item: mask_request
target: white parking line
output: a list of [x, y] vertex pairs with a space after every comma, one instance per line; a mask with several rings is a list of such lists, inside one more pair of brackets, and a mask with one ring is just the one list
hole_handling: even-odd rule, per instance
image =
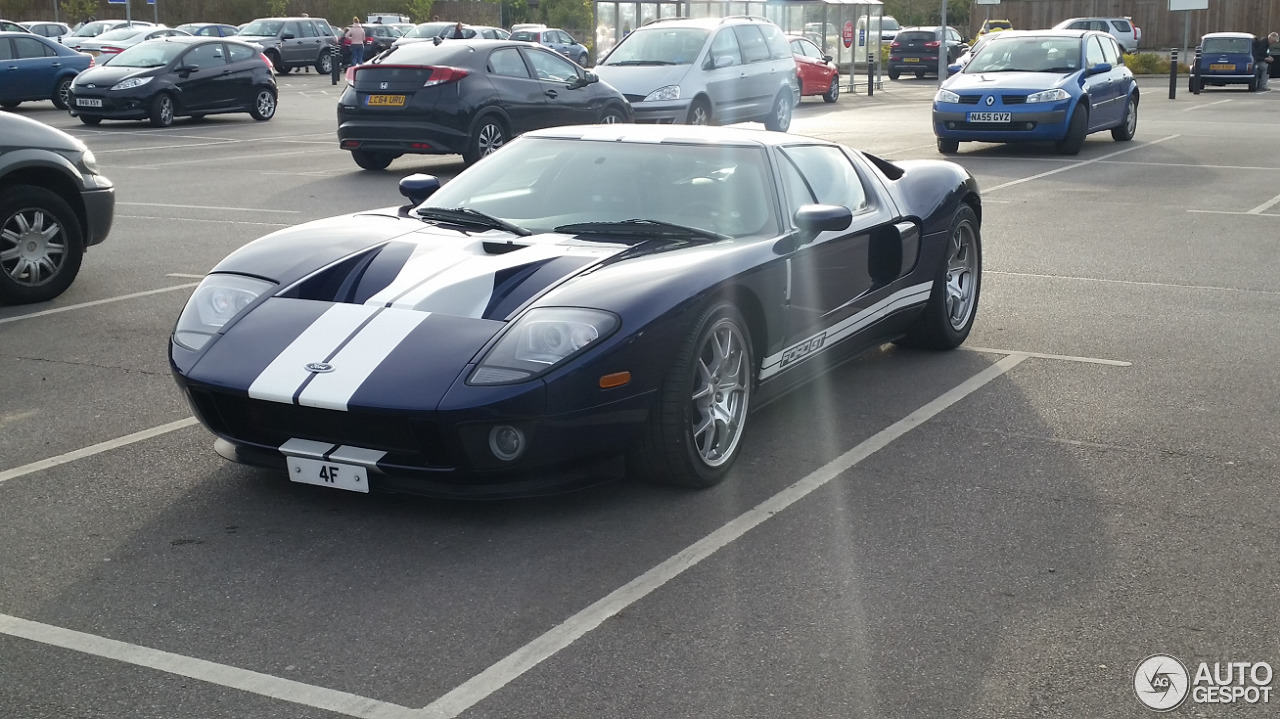
[[1052, 360], [1126, 367], [1132, 366], [1131, 362], [1125, 361], [1086, 357], [1022, 351], [1016, 350], [962, 346], [960, 349], [981, 353], [998, 354], [1013, 356], [1033, 357]]
[[56, 456], [4, 471], [0, 471], [0, 483], [108, 451], [194, 425], [198, 422], [193, 416], [185, 419], [150, 428]]
[[299, 210], [289, 210], [254, 208], [211, 206], [138, 202], [116, 202], [117, 206], [159, 207], [185, 209], [196, 209], [218, 211], [234, 211], [239, 212], [262, 213], [301, 214]]
[[1248, 214], [1260, 214], [1280, 202], [1280, 196], [1276, 196], [1270, 200], [1248, 211]]
[[184, 289], [194, 288], [198, 283], [185, 284], [140, 292], [65, 306], [6, 318], [0, 318], [0, 324], [8, 323], [80, 309], [110, 303]]
[[[825, 485], [876, 452], [1017, 366], [1031, 355], [1018, 352], [1000, 360], [805, 477], [586, 608], [420, 710], [413, 709], [264, 674], [0, 614], [0, 633], [187, 677], [209, 683], [363, 719], [452, 719], [563, 649], [603, 623], [774, 516]], [[147, 436], [155, 436], [195, 423], [194, 418], [165, 425], [1, 474], [0, 481], [101, 452], [105, 446], [119, 447]]]
[[991, 192], [1025, 183], [1063, 172], [1098, 163], [1111, 158], [1180, 137], [1180, 135], [1172, 135], [1145, 143], [1131, 146], [1096, 158], [1078, 162], [1031, 176], [1003, 183], [984, 190], [984, 195]]
[[1278, 295], [1280, 291], [1220, 286], [1194, 285], [1158, 282], [1072, 276], [985, 270], [983, 275], [999, 275], [1045, 279], [1091, 282], [1188, 290], [1221, 291], [1253, 293], [1268, 295]]
[[1218, 101], [1195, 105], [1185, 108], [1181, 111], [1187, 112], [1215, 105], [1232, 102], [1232, 99], [1224, 99]]

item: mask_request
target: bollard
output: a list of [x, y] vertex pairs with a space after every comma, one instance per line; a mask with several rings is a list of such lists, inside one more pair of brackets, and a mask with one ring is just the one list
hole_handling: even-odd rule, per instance
[[1200, 64], [1202, 52], [1202, 48], [1198, 46], [1195, 50], [1194, 61], [1191, 70], [1190, 90], [1194, 94], [1198, 96], [1201, 92]]
[[874, 95], [875, 75], [876, 62], [869, 59], [867, 66], [868, 66], [868, 88], [867, 93], [869, 97]]
[[331, 65], [330, 72], [332, 85], [337, 85], [342, 73], [341, 62], [341, 56], [342, 49], [340, 45], [335, 45], [330, 49], [331, 57]]
[[1176, 99], [1176, 90], [1178, 75], [1178, 48], [1172, 48], [1170, 52], [1170, 66], [1169, 89], [1169, 99]]

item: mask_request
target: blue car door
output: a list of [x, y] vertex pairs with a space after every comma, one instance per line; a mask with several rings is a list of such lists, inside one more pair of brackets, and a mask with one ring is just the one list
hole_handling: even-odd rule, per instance
[[33, 36], [8, 38], [13, 44], [8, 48], [0, 48], [0, 58], [4, 58], [3, 51], [8, 50], [9, 57], [3, 60], [3, 73], [0, 77], [0, 84], [8, 85], [13, 82], [13, 87], [7, 87], [3, 92], [3, 96], [26, 100], [52, 97], [54, 89], [55, 78], [62, 64], [55, 51]]
[[1085, 38], [1085, 90], [1090, 100], [1089, 131], [1112, 126], [1118, 122], [1123, 108], [1118, 100], [1119, 85], [1114, 66], [1110, 71], [1098, 72], [1097, 68], [1108, 61], [1099, 36], [1091, 35]]

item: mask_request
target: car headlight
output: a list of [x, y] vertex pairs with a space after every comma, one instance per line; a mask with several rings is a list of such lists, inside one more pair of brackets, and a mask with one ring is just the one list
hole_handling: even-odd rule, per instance
[[958, 94], [946, 89], [939, 89], [934, 98], [934, 102], [941, 103], [955, 104], [960, 102], [960, 98]]
[[1037, 103], [1051, 102], [1071, 99], [1070, 96], [1065, 90], [1059, 88], [1035, 93], [1027, 96], [1026, 100], [1026, 104]]
[[87, 172], [89, 174], [100, 174], [95, 155], [90, 150], [86, 149], [80, 157], [83, 167]]
[[479, 364], [469, 379], [470, 384], [487, 385], [520, 382], [535, 378], [612, 334], [620, 324], [619, 318], [611, 313], [598, 310], [575, 308], [537, 308], [528, 312], [506, 331]]
[[645, 102], [656, 101], [663, 101], [676, 100], [680, 99], [680, 85], [669, 85], [658, 89], [648, 94], [644, 100]]
[[113, 85], [110, 90], [114, 91], [119, 90], [123, 90], [135, 88], [146, 84], [152, 80], [151, 76], [145, 77], [138, 77], [126, 79]]
[[175, 342], [193, 351], [201, 350], [215, 334], [221, 331], [248, 306], [275, 286], [271, 282], [239, 275], [216, 274], [207, 276], [198, 286], [179, 317], [173, 336]]

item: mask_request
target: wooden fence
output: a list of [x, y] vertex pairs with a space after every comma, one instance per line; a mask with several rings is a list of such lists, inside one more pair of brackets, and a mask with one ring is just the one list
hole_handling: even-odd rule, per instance
[[1167, 0], [1004, 0], [998, 5], [973, 5], [970, 12], [970, 37], [974, 36], [986, 18], [1008, 19], [1017, 29], [1033, 29], [1048, 28], [1066, 19], [1076, 17], [1129, 17], [1143, 31], [1139, 51], [1167, 50], [1176, 47], [1194, 47], [1205, 32], [1240, 31], [1261, 35], [1280, 30], [1280, 0], [1210, 0], [1208, 10], [1171, 12]]

